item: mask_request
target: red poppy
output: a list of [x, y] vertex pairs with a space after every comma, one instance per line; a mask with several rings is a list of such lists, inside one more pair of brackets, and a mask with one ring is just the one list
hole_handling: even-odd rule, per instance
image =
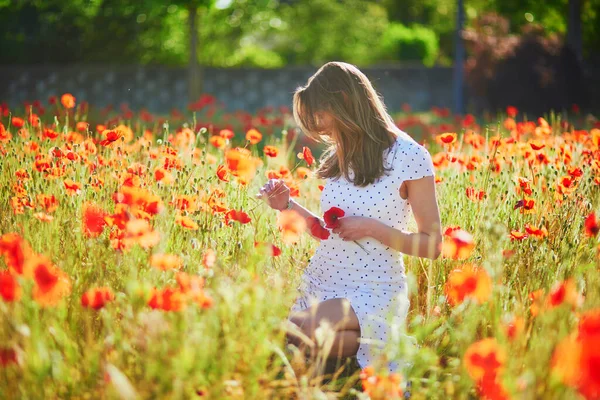
[[330, 231], [322, 226], [319, 219], [315, 217], [309, 217], [307, 220], [310, 231], [313, 236], [322, 240], [325, 240], [329, 238], [330, 232]]
[[105, 306], [109, 302], [114, 300], [114, 295], [110, 288], [106, 287], [100, 287], [98, 288], [94, 288], [87, 291], [82, 295], [81, 301], [81, 305], [86, 308], [92, 308], [97, 310]]
[[315, 160], [309, 147], [304, 146], [306, 147], [303, 147], [302, 156], [301, 158], [304, 159], [309, 167], [313, 164]]
[[512, 106], [507, 106], [506, 111], [507, 115], [512, 118], [516, 117], [518, 113], [518, 109], [516, 107]]
[[12, 274], [7, 271], [0, 271], [0, 296], [4, 301], [9, 302], [15, 301], [19, 299], [21, 292], [20, 287], [17, 280]]
[[116, 141], [122, 136], [119, 130], [114, 129], [116, 130], [110, 130], [106, 131], [106, 129], [103, 133], [105, 134], [106, 139], [101, 141], [100, 141], [99, 145], [106, 146]]
[[598, 219], [596, 217], [595, 212], [592, 212], [586, 217], [585, 222], [585, 232], [587, 236], [592, 237], [596, 236], [600, 231], [600, 227]]
[[327, 228], [333, 229], [339, 227], [339, 218], [343, 217], [346, 213], [341, 209], [337, 207], [332, 207], [324, 213], [323, 217]]
[[277, 157], [278, 153], [278, 149], [276, 148], [278, 147], [266, 145], [268, 146], [264, 146], [263, 151], [265, 155], [272, 158]]
[[87, 202], [83, 206], [83, 232], [85, 236], [90, 237], [97, 237], [101, 234], [104, 229], [105, 225], [107, 224], [105, 218], [108, 214], [99, 207], [91, 203]]
[[262, 139], [262, 135], [258, 130], [254, 129], [250, 129], [246, 134], [246, 138], [251, 144], [255, 144], [259, 143]]
[[240, 210], [239, 211], [231, 209], [225, 216], [225, 222], [228, 226], [231, 220], [239, 222], [242, 224], [246, 224], [250, 222], [251, 220], [247, 213], [244, 212]]
[[14, 127], [19, 129], [23, 127], [25, 122], [24, 121], [24, 120], [18, 117], [13, 117], [11, 120], [11, 122]]

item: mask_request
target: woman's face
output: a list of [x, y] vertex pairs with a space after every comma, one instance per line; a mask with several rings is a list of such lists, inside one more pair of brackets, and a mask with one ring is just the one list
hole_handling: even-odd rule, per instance
[[319, 111], [315, 113], [315, 117], [318, 131], [319, 134], [326, 136], [331, 136], [334, 128], [334, 120], [333, 116], [329, 113], [324, 111]]

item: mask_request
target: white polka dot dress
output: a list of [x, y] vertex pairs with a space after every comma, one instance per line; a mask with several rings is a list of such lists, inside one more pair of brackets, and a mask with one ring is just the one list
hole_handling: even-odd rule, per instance
[[[328, 239], [321, 241], [304, 272], [299, 290], [301, 294], [290, 311], [300, 311], [307, 308], [312, 304], [334, 298], [348, 298], [359, 320], [361, 332], [360, 344], [357, 354], [357, 360], [361, 368], [372, 365], [378, 352], [386, 342], [388, 331], [388, 316], [401, 323], [405, 320], [409, 306], [403, 257], [401, 253], [370, 237], [364, 238], [358, 241], [369, 253], [352, 241], [343, 241], [333, 232]], [[410, 204], [399, 195], [399, 188], [404, 181], [417, 179], [427, 176], [435, 176], [432, 159], [428, 151], [408, 135], [400, 130], [395, 143], [383, 153], [386, 168], [392, 169], [367, 187], [355, 186], [343, 177], [336, 180], [327, 179], [321, 197], [321, 210], [325, 211], [334, 206], [345, 210], [345, 216], [362, 216], [377, 219], [396, 229], [407, 230], [410, 213]], [[397, 368], [391, 364], [390, 370]]]

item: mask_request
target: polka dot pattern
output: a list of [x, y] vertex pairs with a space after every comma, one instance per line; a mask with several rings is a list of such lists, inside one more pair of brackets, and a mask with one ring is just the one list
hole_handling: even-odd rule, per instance
[[[349, 300], [358, 318], [361, 330], [361, 341], [357, 354], [357, 361], [362, 368], [372, 363], [377, 353], [386, 342], [389, 328], [385, 320], [388, 315], [404, 320], [408, 309], [406, 278], [402, 254], [371, 238], [365, 238], [358, 241], [364, 248], [351, 241], [342, 241], [337, 234], [331, 234], [329, 239], [321, 241], [303, 275], [300, 290], [302, 294], [293, 306], [292, 312], [308, 308], [313, 300], [319, 302], [334, 298], [345, 298]], [[362, 216], [377, 219], [397, 229], [407, 230], [410, 213], [410, 204], [398, 194], [403, 181], [418, 179], [428, 176], [435, 176], [433, 163], [429, 152], [402, 131], [392, 146], [383, 153], [384, 163], [388, 172], [367, 187], [357, 187], [344, 178], [328, 179], [321, 195], [321, 210], [325, 211], [334, 206], [344, 209], [346, 216]], [[350, 170], [350, 179], [354, 174]]]

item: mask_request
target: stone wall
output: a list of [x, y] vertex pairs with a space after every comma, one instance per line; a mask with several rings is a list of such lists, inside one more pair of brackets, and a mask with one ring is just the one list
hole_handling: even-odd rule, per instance
[[[139, 66], [73, 65], [69, 66], [0, 66], [0, 102], [5, 101], [11, 106], [21, 105], [25, 101], [41, 100], [46, 101], [50, 95], [60, 95], [66, 92], [72, 93], [78, 101], [86, 100], [91, 104], [102, 107], [112, 103], [115, 107], [125, 102], [134, 110], [145, 108], [152, 112], [169, 112], [172, 108], [185, 109], [188, 103], [187, 80], [187, 70], [182, 68]], [[219, 69], [209, 68], [204, 70], [204, 92], [215, 95], [230, 111], [241, 109], [252, 112], [264, 106], [291, 106], [292, 94], [296, 87], [305, 83], [307, 79], [318, 68], [306, 67], [289, 67], [281, 69], [265, 70], [251, 68], [235, 69]], [[388, 109], [392, 111], [399, 110], [403, 103], [410, 104], [413, 110], [427, 110], [433, 106], [452, 107], [452, 68], [432, 68], [403, 66], [399, 67], [376, 67], [363, 69], [376, 88], [383, 96]]]

